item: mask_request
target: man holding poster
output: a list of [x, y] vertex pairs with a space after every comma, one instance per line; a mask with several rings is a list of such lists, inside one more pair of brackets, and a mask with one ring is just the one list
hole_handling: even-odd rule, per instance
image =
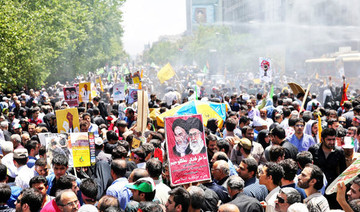
[[172, 186], [207, 180], [211, 179], [208, 159], [206, 151], [202, 120], [202, 115], [198, 114], [197, 115], [170, 117], [165, 118], [165, 126], [168, 157], [170, 167], [169, 171], [170, 175], [170, 182]]

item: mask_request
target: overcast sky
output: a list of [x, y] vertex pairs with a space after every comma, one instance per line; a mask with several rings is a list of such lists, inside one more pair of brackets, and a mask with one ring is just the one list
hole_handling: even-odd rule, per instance
[[126, 52], [133, 56], [142, 52], [144, 45], [158, 40], [159, 36], [164, 35], [173, 35], [181, 33], [186, 30], [186, 0], [127, 0], [122, 8], [123, 14], [123, 21], [122, 25], [124, 30], [123, 42]]

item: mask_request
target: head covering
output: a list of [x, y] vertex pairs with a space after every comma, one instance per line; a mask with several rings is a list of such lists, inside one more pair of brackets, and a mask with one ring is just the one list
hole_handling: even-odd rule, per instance
[[304, 133], [308, 135], [312, 136], [312, 126], [314, 122], [317, 122], [314, 120], [310, 120], [305, 124], [305, 128]]
[[269, 131], [267, 130], [261, 130], [258, 134], [256, 141], [262, 145], [264, 149], [271, 144], [269, 143], [271, 142], [266, 143], [265, 138], [268, 137], [269, 133]]
[[[126, 187], [132, 189], [140, 191], [146, 193], [153, 192], [155, 189], [155, 184], [152, 178], [148, 177], [144, 177], [146, 178], [141, 178], [139, 179], [134, 183], [127, 184]], [[143, 182], [141, 182], [139, 185], [139, 181], [147, 181], [149, 183]]]
[[211, 132], [213, 134], [215, 134], [218, 127], [216, 124], [217, 119], [213, 118], [209, 119], [208, 118], [207, 127]]
[[13, 158], [16, 159], [23, 159], [28, 157], [28, 153], [27, 149], [23, 148], [18, 148], [20, 149], [15, 149], [14, 151]]
[[250, 140], [246, 138], [241, 138], [239, 142], [239, 145], [243, 147], [243, 148], [247, 150], [251, 150], [252, 146], [252, 144]]
[[342, 148], [345, 149], [353, 149], [354, 147], [353, 141], [351, 137], [346, 136], [344, 139], [344, 145], [342, 145]]

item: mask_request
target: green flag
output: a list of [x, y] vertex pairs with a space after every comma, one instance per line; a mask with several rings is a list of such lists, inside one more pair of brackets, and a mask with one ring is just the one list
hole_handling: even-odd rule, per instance
[[202, 72], [202, 73], [207, 74], [208, 73], [208, 69], [206, 65], [204, 65]]
[[274, 93], [274, 87], [272, 84], [271, 87], [270, 94], [269, 95], [272, 100]]

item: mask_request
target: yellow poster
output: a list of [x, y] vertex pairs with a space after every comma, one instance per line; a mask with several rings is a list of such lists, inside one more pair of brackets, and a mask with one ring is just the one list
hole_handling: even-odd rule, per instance
[[91, 84], [90, 82], [86, 82], [84, 83], [80, 83], [79, 86], [79, 102], [89, 102], [91, 99]]
[[69, 133], [80, 132], [79, 119], [78, 111], [77, 108], [69, 108], [71, 109], [57, 110], [55, 111], [56, 115], [58, 133]]
[[70, 135], [72, 151], [73, 159], [73, 166], [76, 167], [83, 167], [90, 166], [90, 151], [89, 144], [88, 133], [71, 133]]
[[135, 149], [139, 147], [141, 143], [142, 142], [138, 139], [134, 137], [133, 136], [132, 144], [132, 148]]
[[97, 96], [98, 96], [98, 94], [96, 86], [94, 83], [91, 83], [91, 97], [90, 102], [91, 100], [91, 99]]
[[139, 84], [140, 82], [140, 80], [138, 76], [134, 77], [133, 78], [133, 83], [135, 84]]
[[100, 85], [100, 88], [103, 93], [104, 91], [102, 81], [100, 76], [97, 78], [96, 79], [95, 83]]

